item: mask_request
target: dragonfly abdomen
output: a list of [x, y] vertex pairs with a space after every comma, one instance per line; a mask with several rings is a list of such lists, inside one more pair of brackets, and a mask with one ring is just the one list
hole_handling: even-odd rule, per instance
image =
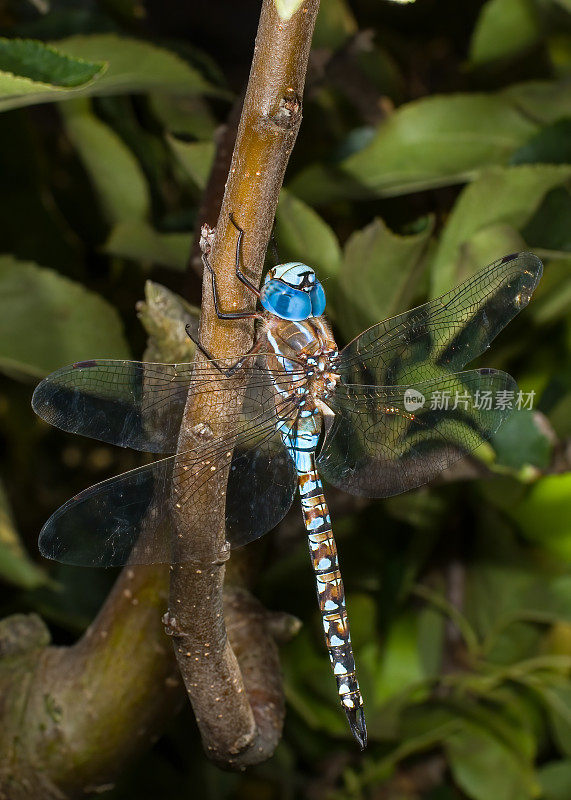
[[342, 706], [347, 716], [352, 732], [363, 748], [366, 746], [367, 737], [362, 698], [357, 678], [345, 601], [344, 587], [338, 563], [337, 549], [332, 531], [330, 518], [321, 482], [316, 470], [314, 451], [294, 448], [295, 461], [298, 469], [298, 480], [303, 516], [307, 532], [311, 558], [316, 577], [317, 593], [324, 628], [326, 643]]

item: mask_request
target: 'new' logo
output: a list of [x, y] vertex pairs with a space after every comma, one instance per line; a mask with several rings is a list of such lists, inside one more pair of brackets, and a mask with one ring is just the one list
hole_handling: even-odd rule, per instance
[[424, 406], [426, 399], [421, 393], [414, 389], [409, 388], [405, 391], [404, 398], [404, 404], [406, 411], [413, 412]]

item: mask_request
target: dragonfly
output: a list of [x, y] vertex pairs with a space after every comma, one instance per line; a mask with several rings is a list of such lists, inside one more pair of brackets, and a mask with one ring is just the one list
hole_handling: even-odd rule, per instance
[[[205, 276], [210, 277], [216, 312], [221, 320], [255, 319], [254, 346], [233, 363], [218, 360], [188, 331], [200, 351], [192, 363], [165, 364], [118, 360], [89, 360], [61, 368], [39, 382], [31, 404], [38, 415], [59, 429], [163, 457], [85, 490], [63, 504], [44, 524], [38, 542], [43, 556], [73, 565], [111, 567], [125, 564], [211, 562], [222, 555], [205, 547], [204, 522], [192, 507], [210, 491], [224, 504], [227, 548], [246, 546], [276, 526], [288, 510], [298, 489], [327, 647], [341, 704], [357, 742], [364, 748], [367, 742], [366, 723], [353, 652], [343, 583], [322, 479], [348, 493], [371, 498], [388, 497], [420, 486], [491, 438], [512, 412], [517, 386], [510, 374], [491, 368], [463, 370], [468, 363], [484, 352], [503, 327], [528, 304], [542, 274], [542, 262], [530, 252], [505, 256], [437, 299], [370, 327], [339, 351], [324, 313], [327, 296], [312, 267], [296, 261], [271, 267], [259, 289], [244, 273], [242, 251], [244, 231], [230, 215], [237, 232], [235, 276], [256, 297], [256, 310], [223, 311], [214, 271], [204, 253]], [[189, 392], [208, 408], [208, 422], [200, 422], [178, 440]], [[183, 519], [184, 546], [178, 539]]]

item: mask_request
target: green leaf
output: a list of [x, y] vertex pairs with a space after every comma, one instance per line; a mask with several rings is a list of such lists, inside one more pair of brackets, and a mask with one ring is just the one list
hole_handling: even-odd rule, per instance
[[[508, 225], [516, 229], [522, 229], [533, 215], [547, 192], [553, 188], [562, 184], [571, 177], [571, 166], [523, 165], [524, 166], [491, 169], [463, 190], [453, 208], [441, 238], [432, 268], [432, 296], [438, 296], [474, 271], [471, 264], [466, 265], [464, 255], [475, 235], [489, 226]], [[495, 259], [507, 254], [498, 250], [495, 254]]]
[[330, 668], [322, 646], [317, 650], [316, 636], [305, 628], [295, 638], [281, 649], [282, 663], [286, 696], [289, 704], [309, 726], [340, 734], [347, 734], [347, 727], [338, 710], [338, 699], [334, 680], [324, 680], [323, 677]]
[[42, 102], [60, 100], [75, 93], [88, 92], [96, 82], [95, 78], [103, 76], [107, 64], [91, 62], [80, 58], [71, 57], [41, 42], [30, 40], [10, 40], [0, 39], [0, 110]]
[[394, 233], [378, 218], [363, 229], [352, 234], [346, 243], [339, 273], [339, 286], [341, 290], [342, 308], [336, 308], [336, 317], [345, 337], [349, 340], [360, 331], [407, 308], [417, 289], [419, 277], [424, 267], [424, 258], [433, 227], [432, 221], [428, 221], [421, 232], [413, 235], [403, 236]]
[[571, 116], [571, 84], [567, 79], [558, 81], [531, 81], [507, 87], [499, 95], [507, 100], [526, 117], [544, 125]]
[[514, 413], [501, 427], [494, 437], [493, 443], [498, 463], [516, 470], [529, 464], [544, 470], [549, 464], [553, 447], [553, 442], [542, 421], [542, 416], [530, 410], [519, 410]]
[[405, 690], [412, 684], [419, 683], [426, 677], [423, 666], [423, 659], [419, 648], [418, 633], [418, 621], [416, 612], [410, 611], [400, 615], [392, 624], [388, 632], [384, 645], [384, 651], [377, 669], [375, 680], [375, 704], [378, 705]]
[[548, 686], [535, 684], [534, 688], [540, 695], [548, 712], [554, 737], [561, 752], [571, 757], [571, 687], [568, 681]]
[[[571, 392], [567, 391], [557, 398], [549, 411], [549, 420], [558, 437], [562, 438], [571, 436]], [[569, 301], [564, 313], [568, 314]]]
[[334, 50], [340, 47], [352, 36], [357, 32], [358, 26], [347, 0], [328, 0], [328, 2], [320, 5], [315, 27], [312, 43], [313, 48], [328, 48]]
[[144, 222], [134, 221], [128, 221], [117, 224], [113, 229], [104, 247], [105, 252], [119, 257], [128, 258], [146, 265], [157, 264], [179, 270], [184, 270], [188, 262], [192, 240], [191, 233], [160, 233]]
[[94, 357], [127, 358], [129, 353], [118, 314], [103, 298], [55, 272], [32, 263], [18, 261], [10, 256], [0, 256], [0, 369], [10, 373], [14, 372], [34, 377], [41, 377], [65, 364]]
[[[551, 33], [545, 43], [548, 56], [551, 63], [554, 75], [560, 78], [567, 78], [571, 73], [571, 55], [570, 46], [571, 36], [562, 28], [561, 33], [557, 34]], [[570, 0], [559, 0], [560, 4], [566, 4], [569, 10], [571, 10], [571, 4]], [[551, 0], [554, 2], [558, 2], [558, 0]]]
[[57, 50], [72, 56], [107, 62], [108, 68], [98, 83], [98, 93], [112, 94], [149, 91], [156, 89], [177, 93], [198, 93], [202, 92], [224, 94], [204, 79], [198, 70], [174, 53], [145, 41], [113, 34], [76, 35], [53, 43]]
[[150, 194], [146, 180], [138, 161], [119, 136], [92, 113], [87, 100], [79, 100], [63, 104], [61, 108], [67, 132], [87, 170], [98, 194], [107, 219], [110, 223], [145, 219], [150, 211]]
[[524, 238], [534, 247], [549, 251], [552, 255], [562, 254], [566, 252], [571, 253], [571, 192], [565, 187], [559, 187], [547, 193], [539, 207], [522, 231]]
[[488, 0], [480, 13], [473, 35], [470, 48], [470, 60], [473, 65], [480, 65], [492, 61], [510, 58], [536, 43], [540, 39], [541, 29], [536, 7], [532, 0]]
[[[18, 85], [25, 87], [24, 80], [32, 84], [44, 84], [62, 88], [75, 88], [88, 83], [105, 71], [105, 65], [101, 63], [93, 63], [81, 57], [70, 57], [39, 41], [20, 39], [0, 39], [0, 87], [2, 94]], [[11, 83], [10, 78], [22, 83]]]
[[160, 121], [163, 127], [172, 134], [183, 134], [201, 140], [214, 140], [217, 121], [211, 109], [203, 97], [199, 95], [182, 96], [162, 93], [157, 91], [149, 94], [149, 103], [154, 113]]
[[[158, 89], [169, 92], [226, 94], [206, 80], [198, 70], [173, 53], [146, 42], [113, 34], [77, 35], [48, 45], [32, 40], [18, 44], [18, 40], [4, 40], [4, 51], [0, 53], [0, 70], [3, 62], [9, 71], [0, 72], [0, 110], [40, 103], [64, 100], [79, 96], [144, 92]], [[15, 74], [10, 71], [10, 67], [19, 69]]]
[[307, 263], [318, 271], [321, 281], [337, 275], [341, 259], [341, 250], [335, 233], [314, 210], [286, 190], [281, 190], [276, 217], [276, 236], [279, 243], [289, 258]]
[[493, 164], [505, 164], [513, 151], [522, 145], [536, 130], [535, 124], [525, 118], [501, 96], [475, 93], [428, 97], [402, 106], [380, 126], [372, 142], [362, 150], [346, 159], [340, 166], [343, 173], [377, 196], [391, 196], [433, 187], [456, 183], [470, 179], [476, 171]]
[[544, 325], [568, 315], [571, 304], [571, 258], [557, 259], [550, 258], [539, 286], [533, 302], [528, 309], [537, 325]]
[[519, 524], [521, 531], [530, 541], [540, 544], [559, 558], [567, 562], [571, 561], [571, 472], [566, 474], [546, 476], [533, 485], [521, 502], [511, 509], [511, 516]]
[[[493, 487], [482, 483], [484, 502], [478, 529], [477, 550], [468, 569], [464, 605], [465, 614], [483, 641], [482, 649], [490, 663], [507, 664], [535, 655], [541, 642], [542, 626], [571, 620], [571, 580], [567, 574], [560, 574], [557, 568], [550, 568], [539, 560], [536, 552], [529, 554], [529, 548], [515, 542], [512, 509], [519, 507], [526, 492], [525, 488], [512, 481], [498, 480]], [[516, 487], [517, 491], [510, 491], [510, 485]], [[491, 508], [493, 503], [500, 511]]]
[[538, 772], [538, 778], [541, 786], [542, 792], [541, 796], [542, 800], [569, 800], [569, 796], [571, 784], [571, 759], [551, 762], [542, 767]]
[[501, 741], [479, 726], [464, 723], [462, 729], [448, 736], [445, 745], [451, 770], [455, 780], [461, 789], [473, 800], [489, 800], [494, 797], [503, 800], [523, 800], [537, 795], [537, 786], [530, 764], [522, 763], [522, 759]]
[[0, 579], [26, 589], [33, 589], [48, 582], [46, 575], [29, 557], [25, 551], [17, 532], [3, 484], [0, 482]]
[[469, 277], [475, 272], [496, 260], [501, 255], [523, 251], [528, 249], [525, 241], [519, 232], [512, 225], [504, 223], [497, 223], [484, 227], [476, 232], [461, 247], [458, 254], [452, 286]]
[[423, 673], [427, 678], [437, 678], [442, 667], [443, 651], [445, 640], [445, 631], [446, 621], [443, 615], [433, 608], [427, 606], [418, 615], [418, 647]]
[[214, 141], [186, 142], [179, 140], [172, 136], [167, 136], [167, 141], [181, 166], [199, 188], [204, 189], [206, 185], [214, 159], [216, 148]]
[[565, 118], [544, 127], [526, 143], [512, 154], [509, 164], [516, 165], [530, 163], [540, 163], [563, 164], [571, 162], [571, 118]]

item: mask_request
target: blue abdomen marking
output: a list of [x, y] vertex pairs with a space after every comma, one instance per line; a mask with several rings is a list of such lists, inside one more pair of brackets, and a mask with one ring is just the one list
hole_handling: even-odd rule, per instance
[[346, 714], [353, 733], [364, 748], [367, 737], [362, 698], [357, 678], [345, 601], [344, 589], [338, 562], [337, 551], [331, 527], [331, 521], [322, 486], [316, 467], [315, 452], [321, 431], [322, 419], [318, 413], [298, 418], [295, 433], [291, 426], [282, 430], [282, 437], [295, 462], [304, 521], [307, 532], [311, 559], [315, 574], [318, 598], [328, 652], [337, 684], [341, 704]]

